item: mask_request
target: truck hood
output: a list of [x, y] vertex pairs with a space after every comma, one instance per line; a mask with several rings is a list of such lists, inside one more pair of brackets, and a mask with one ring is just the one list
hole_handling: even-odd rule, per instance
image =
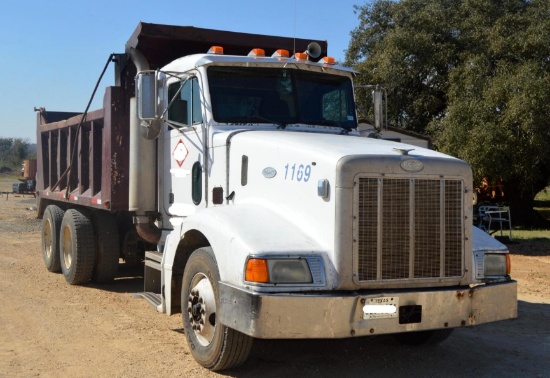
[[[334, 247], [334, 229], [338, 214], [335, 202], [337, 189], [353, 190], [353, 175], [358, 171], [377, 175], [384, 173], [407, 177], [432, 175], [441, 173], [468, 178], [463, 175], [466, 164], [461, 160], [427, 149], [385, 140], [365, 138], [360, 136], [284, 130], [252, 130], [248, 129], [217, 133], [213, 137], [213, 160], [227, 155], [228, 174], [210, 179], [210, 185], [225, 187], [225, 192], [232, 197], [232, 204], [237, 205], [252, 202], [257, 206], [267, 208], [308, 234], [311, 238], [327, 248]], [[402, 169], [402, 162], [410, 160], [424, 166], [423, 172], [411, 173]], [[326, 182], [329, 194], [325, 196], [319, 194], [319, 186]], [[411, 150], [404, 156], [400, 150]], [[303, 212], [296, 209], [308, 209]]]
[[280, 149], [281, 153], [294, 151], [298, 151], [302, 154], [312, 156], [334, 162], [343, 156], [356, 155], [383, 155], [396, 156], [402, 154], [400, 150], [409, 150], [407, 155], [413, 157], [433, 157], [457, 160], [456, 158], [431, 150], [416, 146], [386, 140], [361, 137], [357, 135], [347, 135], [311, 132], [283, 130], [245, 130], [216, 133], [213, 138], [213, 147], [225, 146], [229, 138], [232, 143], [238, 141], [254, 146]]

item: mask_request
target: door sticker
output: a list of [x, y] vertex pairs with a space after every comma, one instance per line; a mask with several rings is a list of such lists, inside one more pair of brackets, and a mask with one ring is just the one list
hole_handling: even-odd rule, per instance
[[182, 140], [181, 138], [176, 145], [176, 146], [172, 154], [176, 162], [180, 168], [181, 168], [189, 152]]

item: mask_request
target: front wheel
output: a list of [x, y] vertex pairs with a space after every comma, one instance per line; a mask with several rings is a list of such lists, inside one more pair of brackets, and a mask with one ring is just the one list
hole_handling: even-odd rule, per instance
[[203, 366], [213, 371], [227, 369], [241, 365], [246, 361], [252, 347], [253, 338], [225, 326], [217, 321], [216, 317], [219, 306], [219, 293], [218, 284], [220, 277], [216, 261], [211, 247], [205, 247], [197, 250], [190, 256], [183, 275], [181, 299], [183, 323], [189, 348], [195, 360]]

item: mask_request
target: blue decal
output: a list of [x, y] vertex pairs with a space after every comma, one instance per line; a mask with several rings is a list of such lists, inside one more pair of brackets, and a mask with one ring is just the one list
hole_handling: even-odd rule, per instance
[[311, 165], [297, 164], [295, 163], [291, 165], [290, 163], [285, 165], [285, 180], [295, 181], [302, 182], [308, 182], [311, 177], [311, 169], [312, 171]]

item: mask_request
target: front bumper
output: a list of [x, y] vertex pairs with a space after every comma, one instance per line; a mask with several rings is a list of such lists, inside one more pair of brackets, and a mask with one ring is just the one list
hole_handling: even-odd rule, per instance
[[[341, 338], [350, 337], [469, 326], [517, 317], [517, 281], [482, 285], [471, 287], [446, 288], [429, 291], [422, 290], [373, 292], [372, 291], [328, 294], [301, 294], [297, 293], [273, 294], [259, 293], [220, 283], [220, 306], [218, 316], [221, 323], [250, 336], [271, 339], [294, 338]], [[400, 317], [372, 319], [363, 319], [363, 304], [371, 298], [398, 297], [399, 307], [409, 308], [421, 306], [421, 320], [405, 324], [400, 324]]]

